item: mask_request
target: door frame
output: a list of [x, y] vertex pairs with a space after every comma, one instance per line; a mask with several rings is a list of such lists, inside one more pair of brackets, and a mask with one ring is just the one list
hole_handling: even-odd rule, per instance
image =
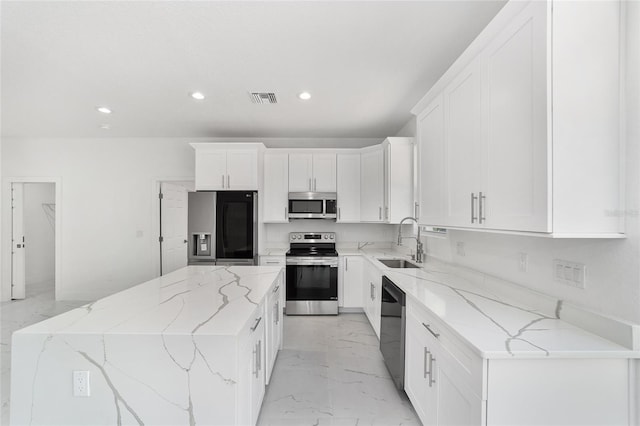
[[151, 248], [152, 252], [151, 273], [154, 278], [160, 276], [161, 266], [161, 256], [159, 239], [160, 235], [160, 207], [158, 195], [160, 191], [162, 183], [166, 183], [191, 185], [195, 192], [195, 176], [190, 177], [177, 177], [157, 178], [153, 179], [151, 187]]
[[55, 300], [58, 300], [58, 296], [63, 283], [62, 278], [62, 177], [23, 177], [12, 176], [3, 178], [2, 185], [2, 226], [2, 243], [3, 247], [1, 263], [2, 267], [0, 293], [0, 301], [8, 301], [12, 299], [11, 278], [11, 229], [12, 223], [11, 200], [11, 187], [13, 183], [53, 183], [55, 186], [55, 203], [56, 207], [54, 233], [54, 255], [55, 259], [54, 290]]

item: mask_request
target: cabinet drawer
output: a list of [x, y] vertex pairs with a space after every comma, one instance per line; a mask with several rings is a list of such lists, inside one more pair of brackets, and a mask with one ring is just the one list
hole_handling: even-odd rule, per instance
[[259, 256], [259, 260], [260, 266], [284, 266], [286, 265], [286, 261], [285, 256], [268, 256], [270, 255], [262, 256], [263, 255]]
[[463, 382], [477, 395], [485, 399], [485, 394], [483, 387], [484, 363], [483, 359], [473, 352], [469, 346], [460, 339], [440, 320], [430, 313], [425, 308], [411, 300], [407, 300], [407, 313], [408, 319], [419, 323], [427, 338], [433, 347], [433, 351], [437, 362], [458, 380]]

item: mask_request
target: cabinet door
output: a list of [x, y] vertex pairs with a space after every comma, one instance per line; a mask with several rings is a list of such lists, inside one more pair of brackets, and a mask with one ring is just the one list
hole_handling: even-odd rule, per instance
[[289, 192], [307, 192], [313, 190], [313, 181], [312, 177], [313, 157], [311, 154], [289, 154]]
[[336, 192], [336, 154], [313, 154], [313, 164], [312, 168], [313, 172], [313, 191], [322, 192]]
[[393, 137], [387, 139], [387, 145], [385, 149], [385, 198], [384, 217], [386, 222], [397, 224], [405, 217], [414, 216], [414, 145], [411, 138], [405, 138]]
[[405, 390], [423, 425], [435, 425], [437, 422], [435, 398], [435, 393], [433, 389], [433, 383], [429, 386], [431, 378], [429, 374], [429, 343], [426, 338], [425, 331], [420, 322], [407, 311], [405, 347]]
[[446, 225], [472, 227], [479, 226], [478, 215], [478, 204], [475, 198], [482, 191], [481, 180], [482, 176], [481, 133], [481, 88], [480, 69], [478, 61], [474, 60], [471, 64], [464, 69], [444, 90], [445, 133], [446, 141], [445, 145], [446, 207]]
[[369, 274], [372, 291], [372, 298], [370, 310], [371, 314], [369, 319], [378, 339], [380, 339], [380, 330], [381, 308], [381, 297], [382, 275], [378, 269], [374, 266], [371, 266], [369, 270]]
[[363, 261], [361, 256], [344, 256], [342, 264], [343, 271], [342, 276], [342, 292], [343, 296], [342, 301], [342, 306], [349, 308], [363, 308], [363, 290], [362, 286], [363, 282]]
[[220, 190], [225, 189], [227, 180], [227, 154], [225, 150], [207, 151], [197, 150], [195, 156], [195, 184], [196, 190]]
[[418, 220], [420, 224], [431, 225], [444, 225], [446, 221], [444, 217], [445, 205], [446, 183], [444, 178], [445, 148], [444, 125], [444, 117], [442, 95], [436, 98], [418, 118], [419, 181], [419, 191]]
[[258, 170], [257, 155], [257, 151], [253, 150], [227, 150], [227, 176], [226, 189], [233, 190], [258, 190], [258, 180], [257, 176]]
[[355, 153], [353, 154], [338, 154], [337, 157], [337, 222], [360, 222], [360, 193], [361, 189], [360, 182], [360, 154]]
[[249, 425], [256, 425], [265, 392], [265, 326], [264, 317], [253, 332], [251, 349], [253, 362], [251, 388], [250, 421]]
[[266, 317], [266, 340], [265, 363], [265, 372], [266, 384], [269, 383], [277, 355], [280, 348], [282, 335], [282, 328], [281, 317], [282, 311], [280, 302], [282, 289], [280, 283], [277, 283], [268, 298]]
[[264, 156], [264, 187], [263, 210], [263, 221], [270, 223], [279, 223], [288, 222], [288, 185], [289, 181], [288, 172], [288, 154], [284, 153], [266, 153]]
[[370, 151], [361, 153], [361, 222], [383, 222], [384, 186], [384, 156], [382, 148], [378, 150]]
[[432, 389], [436, 392], [437, 406], [437, 425], [479, 425], [484, 424], [483, 419], [482, 400], [470, 390], [466, 384], [455, 377], [455, 369], [448, 369], [446, 366], [439, 363], [438, 353], [436, 350], [429, 361], [432, 376], [434, 381]]
[[546, 74], [547, 70], [546, 51], [546, 2], [533, 2], [484, 50], [483, 65], [485, 79], [483, 83], [486, 113], [485, 163], [486, 167], [483, 206], [483, 214], [486, 218], [485, 227], [496, 229], [547, 232], [551, 231], [550, 215], [548, 211], [548, 158], [546, 107], [547, 103]]

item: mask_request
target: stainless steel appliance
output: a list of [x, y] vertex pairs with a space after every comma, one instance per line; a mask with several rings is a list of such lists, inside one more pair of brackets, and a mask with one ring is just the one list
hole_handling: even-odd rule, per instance
[[335, 247], [335, 233], [331, 232], [303, 233], [294, 232], [289, 234], [290, 248], [286, 255], [286, 307], [285, 311], [287, 315], [338, 315], [338, 254]]
[[336, 193], [310, 192], [289, 192], [289, 212], [288, 217], [291, 219], [336, 219], [337, 206], [336, 199]]
[[257, 263], [257, 193], [249, 191], [228, 191], [218, 192], [201, 191], [188, 193], [188, 236], [189, 264], [214, 264], [253, 265]]
[[404, 387], [405, 343], [406, 305], [406, 294], [385, 276], [382, 276], [382, 283], [381, 310], [380, 335], [380, 349], [387, 367], [397, 388], [403, 391]]

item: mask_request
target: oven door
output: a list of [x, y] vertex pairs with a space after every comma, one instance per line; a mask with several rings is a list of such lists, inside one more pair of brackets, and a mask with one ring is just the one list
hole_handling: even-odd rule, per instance
[[290, 315], [303, 314], [328, 314], [333, 315], [337, 314], [337, 307], [338, 291], [337, 287], [338, 275], [338, 257], [325, 258], [317, 257], [287, 257], [286, 264], [286, 313]]

